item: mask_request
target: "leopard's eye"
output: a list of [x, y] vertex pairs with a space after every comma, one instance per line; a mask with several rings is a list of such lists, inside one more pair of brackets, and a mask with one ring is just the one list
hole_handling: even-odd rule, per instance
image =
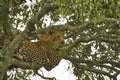
[[53, 31], [49, 31], [49, 33], [51, 36], [54, 32]]

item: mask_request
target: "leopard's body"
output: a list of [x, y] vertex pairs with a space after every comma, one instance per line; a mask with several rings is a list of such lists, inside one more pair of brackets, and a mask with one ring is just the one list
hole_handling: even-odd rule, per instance
[[45, 33], [45, 34], [41, 36], [40, 40], [37, 42], [32, 42], [27, 40], [23, 41], [21, 48], [19, 50], [19, 54], [20, 54], [22, 55], [24, 60], [29, 62], [33, 62], [37, 63], [41, 65], [44, 65], [44, 68], [49, 71], [50, 70], [56, 66], [57, 66], [60, 61], [61, 60], [59, 56], [59, 52], [55, 49], [54, 50], [54, 46], [59, 45], [61, 45], [64, 41], [64, 35], [62, 31], [56, 30], [52, 30]]

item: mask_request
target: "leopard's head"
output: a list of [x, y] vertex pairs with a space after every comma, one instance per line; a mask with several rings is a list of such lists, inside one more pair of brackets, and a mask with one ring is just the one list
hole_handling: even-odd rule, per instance
[[62, 31], [58, 30], [51, 30], [47, 32], [42, 36], [41, 35], [40, 41], [44, 41], [49, 43], [53, 45], [60, 45], [64, 43], [64, 33]]

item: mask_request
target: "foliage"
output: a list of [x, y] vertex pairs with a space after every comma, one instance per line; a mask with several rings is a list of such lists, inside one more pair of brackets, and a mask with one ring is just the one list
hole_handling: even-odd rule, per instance
[[[56, 11], [52, 11], [44, 16], [43, 18], [41, 18], [39, 22], [35, 25], [37, 30], [39, 30], [47, 27], [47, 23], [48, 19], [45, 18], [49, 17], [50, 26], [58, 22], [62, 19], [64, 19], [62, 22], [66, 21], [66, 24], [63, 24], [63, 28], [67, 26], [69, 26], [65, 32], [67, 37], [66, 38], [66, 43], [64, 46], [64, 50], [59, 53], [63, 53], [59, 56], [61, 56], [72, 62], [74, 70], [74, 74], [77, 76], [78, 80], [94, 80], [96, 79], [101, 80], [105, 80], [107, 75], [110, 80], [115, 79], [120, 72], [119, 60], [120, 58], [120, 29], [120, 0], [52, 0], [53, 3], [55, 3], [60, 6], [59, 7]], [[30, 0], [29, 5], [28, 5], [26, 0], [11, 0], [7, 2], [3, 0], [1, 0], [0, 3], [0, 27], [3, 26], [3, 25], [8, 18], [10, 19], [10, 24], [11, 22], [14, 26], [13, 30], [17, 30], [19, 27], [21, 28], [26, 25], [27, 21], [33, 16], [42, 8], [44, 4], [46, 4], [44, 0]], [[27, 77], [22, 75], [25, 75], [21, 73], [17, 73], [17, 76], [22, 78]], [[53, 47], [57, 48], [57, 45]], [[1, 58], [1, 54], [0, 52], [0, 56]], [[11, 79], [13, 78], [15, 77], [11, 77]], [[69, 50], [67, 50], [68, 47]]]
[[[31, 70], [27, 71], [19, 69], [14, 69], [14, 70], [9, 72], [8, 75], [9, 73], [8, 79], [11, 80], [15, 79], [16, 80], [21, 80], [19, 79], [26, 80], [30, 80], [30, 77], [27, 76], [32, 75], [33, 75], [33, 72]], [[15, 71], [16, 75], [13, 74]]]

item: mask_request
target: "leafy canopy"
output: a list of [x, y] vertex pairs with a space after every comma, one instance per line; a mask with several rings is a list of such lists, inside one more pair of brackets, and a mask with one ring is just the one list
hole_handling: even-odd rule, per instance
[[[107, 78], [116, 80], [116, 78], [120, 72], [120, 65], [119, 61], [120, 57], [119, 58], [120, 50], [120, 4], [120, 0], [52, 0], [52, 2], [58, 5], [59, 5], [59, 9], [50, 13], [45, 15], [36, 25], [37, 30], [47, 27], [47, 23], [44, 23], [48, 20], [50, 20], [50, 26], [55, 23], [61, 21], [62, 18], [66, 21], [66, 24], [62, 25], [64, 29], [67, 25], [68, 26], [66, 29], [66, 42], [65, 49], [68, 48], [67, 53], [64, 53], [67, 51], [62, 51], [63, 53], [62, 55], [68, 60], [72, 62], [74, 70], [74, 73], [78, 80], [92, 80], [96, 79], [100, 80], [104, 80]], [[23, 27], [27, 22], [30, 18], [30, 17], [35, 15], [43, 6], [45, 4], [46, 4], [45, 0], [30, 0], [28, 5], [28, 0], [8, 0], [10, 1], [5, 0], [1, 0], [0, 3], [0, 18], [3, 20], [0, 20], [0, 27], [9, 17], [11, 23], [15, 26], [13, 27], [16, 29]], [[18, 77], [20, 76], [18, 72]], [[49, 19], [45, 18], [48, 17]]]

